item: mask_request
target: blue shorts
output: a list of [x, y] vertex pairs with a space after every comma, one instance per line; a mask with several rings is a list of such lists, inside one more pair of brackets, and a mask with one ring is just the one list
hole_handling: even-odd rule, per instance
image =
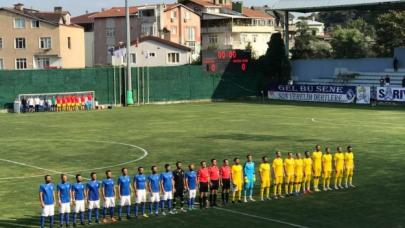
[[254, 183], [253, 179], [249, 179], [247, 184], [246, 182], [244, 186], [245, 188], [246, 189], [253, 189], [254, 187]]

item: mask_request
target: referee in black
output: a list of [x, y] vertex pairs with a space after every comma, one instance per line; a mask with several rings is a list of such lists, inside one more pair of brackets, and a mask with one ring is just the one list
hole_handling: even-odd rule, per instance
[[177, 202], [178, 197], [180, 200], [180, 209], [182, 212], [186, 212], [183, 207], [184, 205], [184, 183], [185, 173], [183, 169], [182, 168], [182, 162], [178, 161], [177, 163], [176, 161], [176, 168], [173, 172], [174, 182], [175, 191], [174, 196], [174, 201], [173, 199], [174, 204], [173, 208], [177, 209], [176, 208]]

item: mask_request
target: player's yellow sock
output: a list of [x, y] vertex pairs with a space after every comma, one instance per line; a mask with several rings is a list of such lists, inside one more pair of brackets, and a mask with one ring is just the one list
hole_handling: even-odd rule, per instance
[[314, 178], [313, 182], [314, 186], [314, 189], [317, 190], [318, 188], [319, 182], [319, 178]]
[[297, 184], [296, 191], [299, 192], [300, 192], [301, 186], [301, 182], [300, 182], [298, 183]]
[[339, 176], [338, 183], [340, 187], [342, 183], [342, 179], [344, 178], [340, 177]]
[[273, 187], [273, 195], [276, 196], [277, 196], [277, 187], [276, 183]]
[[336, 187], [338, 183], [338, 177], [335, 177], [334, 182], [334, 186]]
[[242, 192], [240, 191], [238, 191], [238, 200], [241, 200], [242, 194]]
[[326, 178], [323, 178], [323, 187], [325, 190], [326, 186]]
[[261, 199], [263, 199], [264, 195], [264, 187], [261, 187], [260, 191]]
[[330, 176], [328, 179], [327, 177], [327, 188], [330, 188], [330, 178], [331, 180]]
[[306, 181], [302, 181], [304, 182], [302, 183], [304, 191], [306, 190]]
[[349, 184], [352, 185], [352, 178], [354, 177], [350, 176], [349, 177]]
[[294, 183], [290, 183], [290, 188], [289, 193], [292, 194], [294, 189]]
[[286, 183], [284, 187], [285, 187], [285, 194], [288, 194], [289, 192], [289, 188], [288, 190], [289, 186], [289, 183]]
[[282, 186], [280, 183], [278, 186], [278, 194], [281, 195], [282, 195]]
[[267, 187], [266, 190], [266, 197], [269, 198], [270, 196], [270, 187]]
[[233, 191], [232, 196], [232, 201], [235, 201], [236, 193], [236, 191]]

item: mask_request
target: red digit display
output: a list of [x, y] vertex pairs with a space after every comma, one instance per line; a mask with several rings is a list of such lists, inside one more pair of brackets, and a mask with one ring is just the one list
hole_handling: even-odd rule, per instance
[[212, 64], [210, 64], [210, 70], [211, 72], [215, 72], [216, 70], [216, 64], [214, 63]]
[[242, 63], [241, 66], [241, 70], [245, 72], [247, 67], [246, 64], [247, 63]]

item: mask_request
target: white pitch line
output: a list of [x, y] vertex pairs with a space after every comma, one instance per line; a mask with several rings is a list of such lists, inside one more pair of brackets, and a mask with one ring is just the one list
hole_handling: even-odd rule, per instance
[[311, 121], [315, 123], [316, 122], [318, 122], [314, 119], [316, 118], [311, 118]]
[[260, 219], [273, 222], [290, 226], [295, 227], [302, 228], [306, 228], [308, 227], [304, 226], [287, 222], [280, 220], [268, 218], [251, 214], [241, 212], [228, 209], [215, 207], [215, 209], [231, 213], [245, 216], [253, 218]]
[[[48, 139], [42, 141], [70, 141], [79, 142], [77, 141], [83, 142], [104, 143], [122, 145], [127, 146], [141, 150], [144, 154], [142, 156], [136, 159], [125, 162], [110, 166], [92, 168], [92, 169], [79, 170], [75, 171], [69, 171], [65, 172], [47, 169], [41, 167], [15, 161], [0, 158], [0, 161], [6, 162], [22, 166], [24, 166], [53, 173], [56, 174], [61, 174], [63, 173], [69, 176], [71, 176], [75, 177], [76, 176], [68, 173], [74, 173], [98, 170], [112, 168], [139, 161], [140, 160], [144, 159], [148, 155], [148, 151], [145, 149], [141, 147], [131, 144], [116, 142], [111, 141], [83, 140], [77, 140], [65, 139], [61, 140], [55, 139]], [[10, 177], [0, 178], [0, 180], [22, 179], [40, 177], [44, 175], [34, 175], [36, 176], [32, 176], [26, 177], [27, 176], [17, 177]], [[37, 140], [41, 141], [41, 139], [25, 139], [28, 141], [32, 141]], [[82, 177], [84, 178], [82, 179], [88, 180], [90, 179]]]

